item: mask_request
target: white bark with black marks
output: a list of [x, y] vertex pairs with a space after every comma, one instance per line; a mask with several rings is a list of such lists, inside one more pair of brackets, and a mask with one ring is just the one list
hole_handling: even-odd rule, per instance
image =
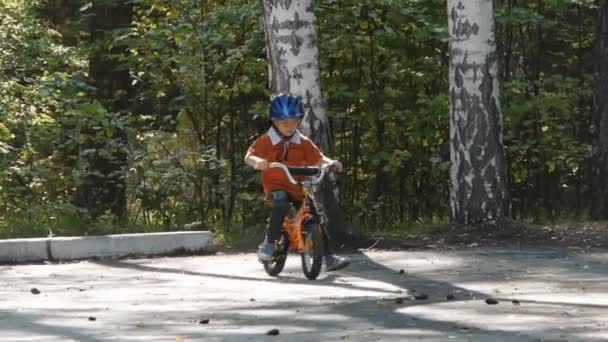
[[326, 153], [331, 154], [331, 140], [325, 103], [321, 94], [317, 39], [314, 25], [315, 17], [312, 11], [312, 0], [295, 1], [289, 0], [264, 0], [266, 37], [269, 65], [270, 89], [272, 93], [287, 92], [302, 96], [305, 110], [305, 116], [301, 126], [301, 131], [312, 139]]
[[499, 100], [499, 86], [497, 76], [497, 59], [494, 30], [493, 4], [491, 0], [448, 0], [448, 13], [450, 64], [449, 76], [450, 92], [450, 151], [451, 159], [450, 178], [451, 184], [450, 201], [453, 221], [460, 223], [476, 223], [495, 220], [510, 215], [510, 208], [506, 186], [505, 163], [502, 135], [502, 117]]

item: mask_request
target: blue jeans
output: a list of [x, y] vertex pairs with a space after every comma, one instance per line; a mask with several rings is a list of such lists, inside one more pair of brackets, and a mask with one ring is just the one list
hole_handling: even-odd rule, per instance
[[268, 242], [273, 243], [281, 236], [282, 228], [283, 223], [286, 215], [289, 209], [290, 201], [288, 194], [284, 191], [274, 191], [269, 194], [270, 199], [272, 206], [269, 222], [266, 233], [266, 237]]

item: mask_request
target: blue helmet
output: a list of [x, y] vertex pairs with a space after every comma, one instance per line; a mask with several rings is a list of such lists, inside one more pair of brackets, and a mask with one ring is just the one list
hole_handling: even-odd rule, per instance
[[299, 96], [294, 96], [288, 93], [280, 93], [272, 97], [269, 107], [270, 120], [300, 119], [303, 115], [302, 98]]

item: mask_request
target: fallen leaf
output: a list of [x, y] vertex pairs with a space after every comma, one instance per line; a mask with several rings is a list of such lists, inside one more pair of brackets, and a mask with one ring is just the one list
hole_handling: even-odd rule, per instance
[[421, 295], [417, 295], [413, 298], [415, 298], [415, 300], [427, 300], [429, 298], [427, 294], [419, 294]]

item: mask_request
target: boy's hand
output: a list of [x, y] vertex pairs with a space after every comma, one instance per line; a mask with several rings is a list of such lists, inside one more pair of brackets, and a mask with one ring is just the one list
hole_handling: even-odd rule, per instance
[[337, 171], [335, 172], [341, 173], [343, 171], [343, 167], [342, 163], [336, 160], [333, 160], [331, 164], [331, 169]]
[[246, 164], [250, 166], [256, 170], [264, 171], [265, 170], [269, 167], [269, 162], [266, 160], [262, 158], [258, 157], [254, 155], [253, 156], [251, 152], [248, 152], [244, 160]]
[[259, 158], [256, 162], [255, 169], [261, 171], [263, 171], [267, 169], [269, 165], [269, 163], [267, 160]]

